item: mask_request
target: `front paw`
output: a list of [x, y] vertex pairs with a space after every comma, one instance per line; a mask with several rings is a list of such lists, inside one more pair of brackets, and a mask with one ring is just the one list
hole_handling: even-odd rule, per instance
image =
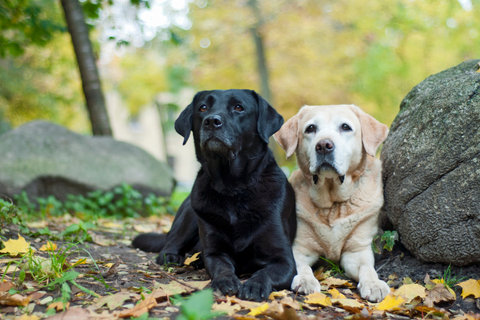
[[243, 300], [261, 301], [265, 301], [273, 290], [272, 286], [269, 281], [260, 281], [257, 279], [252, 278], [243, 283], [240, 289], [239, 298]]
[[171, 253], [166, 253], [160, 252], [160, 253], [156, 260], [157, 264], [162, 265], [167, 265], [167, 266], [171, 265], [180, 266], [182, 265], [184, 261], [184, 257], [180, 255]]
[[300, 274], [294, 277], [291, 287], [292, 291], [297, 291], [300, 293], [306, 294], [310, 294], [314, 292], [320, 292], [321, 288], [319, 281], [312, 275], [308, 275]]
[[362, 298], [366, 299], [372, 302], [379, 302], [383, 300], [390, 292], [390, 288], [385, 282], [378, 279], [360, 279], [360, 281], [357, 288]]
[[212, 280], [212, 286], [213, 290], [218, 290], [224, 295], [232, 296], [237, 294], [238, 293], [240, 289], [241, 283], [237, 276], [235, 275], [227, 275], [223, 276], [218, 276]]

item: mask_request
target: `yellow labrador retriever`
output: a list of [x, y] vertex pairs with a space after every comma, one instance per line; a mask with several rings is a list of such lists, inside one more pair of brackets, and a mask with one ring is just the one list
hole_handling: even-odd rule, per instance
[[378, 221], [379, 212], [383, 204], [383, 187], [381, 177], [381, 163], [379, 159], [374, 158], [377, 148], [387, 138], [388, 128], [354, 105], [335, 105], [331, 106], [304, 106], [296, 115], [286, 122], [274, 136], [276, 140], [286, 152], [288, 158], [296, 151], [299, 170], [293, 171], [290, 181], [295, 191], [298, 223], [297, 234], [293, 247], [297, 273], [292, 283], [292, 289], [305, 294], [320, 290], [320, 284], [315, 278], [311, 268], [321, 255], [340, 264], [348, 276], [358, 282], [358, 289], [362, 297], [371, 301], [381, 301], [390, 291], [388, 285], [379, 279], [374, 267], [374, 256], [371, 247], [372, 238], [379, 232]]

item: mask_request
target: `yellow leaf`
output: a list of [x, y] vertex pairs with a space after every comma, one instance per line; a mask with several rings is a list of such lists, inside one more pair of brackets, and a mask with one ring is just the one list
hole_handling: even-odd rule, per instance
[[338, 304], [343, 307], [348, 306], [346, 307], [360, 308], [364, 308], [364, 305], [358, 301], [354, 299], [341, 298], [338, 299], [331, 299], [331, 302], [334, 304]]
[[264, 304], [258, 307], [251, 309], [251, 311], [247, 314], [250, 315], [255, 316], [261, 314], [266, 311], [269, 307], [269, 305], [268, 303], [264, 303]]
[[390, 294], [386, 296], [384, 300], [378, 304], [379, 305], [375, 308], [378, 310], [385, 310], [385, 311], [398, 309], [407, 301], [401, 297], [396, 297], [392, 294], [390, 292]]
[[80, 259], [73, 264], [72, 266], [74, 267], [82, 264], [86, 264], [87, 263], [87, 259], [85, 258], [81, 259]]
[[39, 320], [40, 318], [40, 317], [33, 315], [27, 315], [25, 314], [20, 317], [16, 319], [18, 320]]
[[231, 301], [226, 301], [228, 302], [223, 302], [219, 304], [218, 303], [214, 303], [212, 307], [213, 310], [215, 311], [224, 312], [231, 316], [241, 309], [241, 306], [237, 304], [232, 304]]
[[3, 243], [5, 247], [4, 249], [0, 250], [0, 253], [6, 253], [12, 256], [17, 256], [15, 255], [27, 253], [30, 247], [30, 243], [27, 243], [25, 239], [21, 236], [18, 233], [18, 238], [17, 240], [11, 239]]
[[462, 287], [462, 295], [461, 293], [462, 298], [464, 298], [470, 295], [472, 295], [476, 298], [480, 298], [480, 280], [469, 279], [469, 280], [459, 283], [456, 285]]
[[196, 253], [190, 257], [188, 258], [184, 261], [184, 265], [190, 265], [190, 263], [191, 263], [198, 260], [200, 258], [198, 257], [201, 252], [198, 252]]
[[269, 300], [273, 300], [278, 297], [286, 297], [288, 295], [288, 291], [286, 290], [281, 290], [283, 291], [274, 292], [270, 293], [268, 300], [269, 298]]
[[329, 292], [332, 296], [332, 299], [346, 299], [346, 297], [337, 290], [338, 289], [333, 288], [329, 290], [328, 289], [328, 294]]
[[47, 244], [43, 245], [39, 250], [40, 251], [55, 251], [57, 249], [57, 245], [55, 243], [48, 241]]
[[156, 306], [157, 304], [156, 299], [153, 297], [149, 297], [142, 301], [131, 309], [127, 309], [122, 311], [118, 313], [113, 313], [120, 318], [133, 317], [138, 317], [147, 312], [152, 308]]
[[4, 293], [0, 293], [0, 305], [18, 306], [22, 306], [24, 307], [28, 305], [30, 301], [30, 297], [25, 297], [19, 294], [15, 294], [11, 295], [6, 292], [2, 292]]
[[[57, 311], [61, 311], [64, 310], [64, 306], [63, 302], [52, 302], [47, 308], [47, 310], [55, 308]], [[70, 305], [70, 302], [66, 302], [65, 305], [65, 309], [68, 309]]]
[[402, 286], [399, 289], [394, 292], [394, 296], [402, 296], [406, 298], [407, 298], [407, 303], [409, 302], [416, 297], [425, 298], [426, 294], [425, 289], [426, 288], [418, 284], [407, 284]]
[[110, 268], [115, 264], [113, 263], [108, 263], [104, 264], [105, 267]]
[[333, 304], [332, 303], [329, 297], [324, 294], [317, 292], [315, 292], [315, 293], [307, 295], [306, 298], [305, 303], [312, 304], [317, 304], [325, 306], [330, 306]]
[[327, 286], [328, 288], [332, 287], [345, 286], [352, 286], [352, 285], [349, 281], [336, 278], [332, 277], [331, 277], [321, 281], [321, 284], [323, 284]]

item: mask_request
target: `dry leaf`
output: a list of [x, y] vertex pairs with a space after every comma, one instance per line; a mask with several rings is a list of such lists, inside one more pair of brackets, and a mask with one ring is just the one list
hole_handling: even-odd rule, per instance
[[464, 298], [470, 295], [472, 295], [476, 298], [480, 298], [480, 280], [469, 279], [469, 280], [459, 283], [456, 285], [462, 287], [462, 295], [461, 293], [462, 298]]
[[14, 283], [11, 281], [4, 280], [3, 282], [0, 282], [0, 293], [8, 291], [12, 288], [14, 287]]
[[46, 245], [45, 243], [39, 250], [40, 251], [53, 251], [57, 250], [57, 245], [55, 243], [48, 241]]
[[23, 237], [18, 234], [18, 238], [17, 240], [11, 239], [3, 243], [5, 247], [4, 249], [0, 250], [0, 253], [5, 253], [14, 256], [21, 254], [27, 253], [30, 247], [30, 243], [26, 242], [26, 241]]
[[327, 286], [328, 288], [332, 287], [345, 286], [352, 286], [352, 285], [349, 281], [336, 278], [332, 277], [331, 277], [321, 281], [321, 284], [323, 284]]
[[426, 297], [425, 287], [422, 286], [418, 284], [407, 284], [402, 286], [392, 294], [396, 295], [394, 296], [402, 296], [406, 298], [407, 299], [406, 303], [408, 303], [413, 299], [417, 297], [424, 298]]
[[25, 314], [20, 317], [16, 319], [19, 320], [38, 320], [41, 318], [35, 315], [29, 315]]
[[198, 252], [192, 255], [192, 256], [187, 258], [186, 260], [185, 258], [184, 265], [190, 265], [190, 263], [191, 263], [198, 260], [200, 258], [199, 256], [201, 252]]
[[454, 301], [455, 297], [449, 292], [443, 283], [438, 283], [433, 289], [429, 291], [424, 301], [424, 304], [429, 307], [433, 307], [434, 304], [437, 303], [443, 302]]
[[229, 301], [232, 303], [240, 305], [243, 309], [253, 309], [258, 307], [263, 304], [262, 303], [249, 301], [239, 299], [235, 297], [228, 297], [227, 295], [227, 301]]
[[268, 303], [264, 303], [258, 307], [251, 309], [251, 311], [247, 314], [249, 315], [256, 316], [263, 313], [265, 311], [269, 308], [269, 304]]
[[132, 294], [128, 293], [118, 293], [114, 295], [105, 296], [95, 300], [95, 302], [92, 306], [93, 309], [97, 309], [102, 307], [102, 306], [106, 304], [109, 310], [111, 311], [123, 305], [124, 302], [130, 298]]
[[158, 304], [157, 303], [154, 297], [149, 297], [142, 301], [131, 309], [124, 310], [116, 314], [119, 318], [134, 317], [138, 317], [147, 312], [152, 308], [156, 306]]
[[397, 310], [407, 301], [401, 297], [397, 297], [390, 293], [385, 297], [383, 301], [379, 303], [377, 307], [374, 309], [388, 311], [394, 310]]
[[232, 304], [231, 301], [226, 301], [228, 302], [223, 302], [219, 304], [217, 303], [213, 304], [212, 308], [214, 311], [223, 312], [227, 313], [230, 317], [231, 316], [241, 309], [241, 306], [237, 304]]
[[70, 305], [70, 302], [66, 302], [65, 305], [64, 304], [63, 302], [54, 302], [49, 305], [48, 304], [47, 310], [52, 309], [57, 309], [55, 310], [60, 311], [64, 310], [64, 307], [66, 308], [65, 309], [68, 309]]
[[299, 302], [290, 297], [286, 297], [282, 299], [279, 303], [284, 306], [287, 306], [296, 310], [300, 310], [301, 307]]
[[342, 307], [349, 307], [354, 308], [361, 309], [365, 307], [363, 304], [358, 301], [354, 299], [349, 299], [345, 298], [333, 299], [332, 297], [331, 302], [334, 304], [338, 304]]
[[330, 306], [333, 304], [332, 303], [329, 297], [324, 294], [317, 292], [315, 292], [315, 293], [307, 295], [306, 298], [305, 303], [312, 304], [318, 304], [324, 306]]
[[330, 293], [332, 297], [332, 299], [346, 299], [346, 297], [337, 290], [338, 289], [333, 288], [329, 290], [328, 289], [328, 293]]
[[30, 301], [30, 297], [25, 297], [19, 294], [10, 295], [8, 292], [2, 292], [4, 293], [0, 293], [0, 305], [18, 306], [22, 306], [24, 307], [28, 305]]
[[288, 295], [289, 291], [285, 290], [281, 290], [283, 291], [275, 291], [271, 293], [270, 294], [268, 298], [269, 300], [273, 300], [278, 297], [286, 297]]
[[56, 314], [52, 316], [48, 317], [48, 320], [88, 320], [89, 318], [89, 314], [86, 310], [79, 307], [72, 307], [66, 311], [61, 313]]

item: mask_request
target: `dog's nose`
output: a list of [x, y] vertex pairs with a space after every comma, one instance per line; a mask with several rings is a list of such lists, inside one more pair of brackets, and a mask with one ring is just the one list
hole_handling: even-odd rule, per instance
[[204, 126], [209, 129], [217, 129], [221, 127], [222, 125], [222, 120], [220, 116], [218, 115], [211, 115], [213, 116], [209, 116], [204, 119]]
[[316, 152], [320, 154], [325, 155], [333, 152], [334, 148], [335, 147], [333, 142], [332, 141], [328, 139], [324, 139], [324, 140], [319, 141], [316, 146]]

